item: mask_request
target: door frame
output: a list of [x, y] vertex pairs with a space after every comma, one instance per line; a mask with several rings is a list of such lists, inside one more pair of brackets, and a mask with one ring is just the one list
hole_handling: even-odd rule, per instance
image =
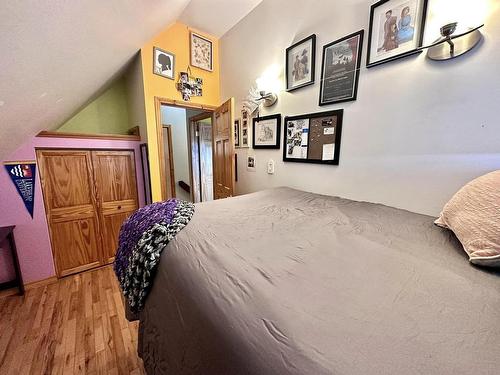
[[[172, 125], [168, 124], [162, 124], [162, 133], [161, 131], [162, 136], [161, 140], [162, 142], [161, 146], [163, 150], [162, 155], [163, 153], [163, 158], [165, 153], [163, 134], [163, 131], [166, 129], [169, 137], [168, 141], [169, 147], [169, 151], [168, 149], [169, 155], [170, 165], [168, 169], [169, 169], [170, 179], [170, 189], [172, 193], [172, 198], [176, 198], [175, 185], [175, 170], [173, 162], [172, 136]], [[167, 185], [165, 183], [165, 190]], [[167, 167], [166, 164], [165, 167]], [[164, 164], [164, 159], [163, 162]]]
[[[168, 199], [167, 194], [167, 187], [165, 177], [165, 167], [163, 140], [163, 127], [161, 115], [161, 106], [163, 105], [188, 109], [200, 109], [212, 113], [212, 118], [215, 111], [218, 107], [216, 106], [181, 101], [155, 96], [154, 98], [155, 108], [156, 128], [158, 156], [160, 171], [159, 170], [162, 201]], [[193, 190], [191, 187], [191, 195]], [[190, 176], [192, 178], [191, 173]]]
[[[192, 122], [195, 122], [210, 118], [212, 121], [212, 137], [213, 135], [213, 112], [207, 111], [194, 116], [189, 118], [188, 129], [188, 136], [189, 162], [190, 174], [191, 194], [191, 198], [194, 203], [194, 190], [193, 186], [194, 178], [194, 173], [192, 155], [193, 152], [192, 147], [193, 134], [192, 133]], [[200, 164], [198, 169], [200, 174], [200, 194], [201, 196], [201, 161], [199, 158]], [[212, 148], [212, 167], [213, 165], [213, 146]], [[199, 137], [198, 139], [198, 148], [199, 146]], [[200, 202], [202, 201], [200, 196]], [[198, 151], [199, 154], [199, 148]]]

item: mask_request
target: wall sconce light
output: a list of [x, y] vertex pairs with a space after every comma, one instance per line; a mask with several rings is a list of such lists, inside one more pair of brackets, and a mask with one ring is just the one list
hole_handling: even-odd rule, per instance
[[456, 32], [458, 23], [454, 22], [443, 26], [440, 30], [441, 34], [441, 37], [431, 44], [420, 48], [421, 49], [428, 49], [427, 57], [431, 59], [439, 61], [452, 59], [462, 55], [473, 49], [479, 42], [482, 38], [482, 33], [478, 30], [484, 26], [484, 24], [457, 34], [453, 34]]
[[277, 94], [269, 92], [265, 93], [267, 92], [263, 90], [261, 91], [259, 91], [260, 97], [255, 100], [258, 101], [262, 101], [263, 105], [266, 107], [270, 107], [276, 103], [278, 98], [277, 95]]

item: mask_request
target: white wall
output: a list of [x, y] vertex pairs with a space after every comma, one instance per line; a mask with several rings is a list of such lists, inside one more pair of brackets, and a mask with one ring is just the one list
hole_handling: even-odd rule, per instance
[[[238, 149], [238, 175], [237, 192], [241, 194], [275, 186], [285, 185], [319, 193], [381, 203], [422, 213], [437, 215], [449, 197], [467, 181], [486, 172], [500, 168], [500, 72], [497, 67], [500, 60], [500, 12], [497, 0], [429, 0], [429, 14], [426, 41], [435, 39], [440, 25], [454, 18], [472, 17], [485, 22], [484, 41], [477, 49], [458, 59], [442, 63], [430, 62], [423, 54], [367, 70], [365, 66], [370, 0], [313, 1], [309, 0], [265, 0], [221, 39], [221, 97], [235, 96], [237, 110], [253, 82], [272, 64], [284, 65], [284, 49], [293, 43], [313, 33], [317, 34], [316, 65], [316, 84], [291, 93], [280, 92], [277, 105], [260, 114], [280, 113], [284, 116], [345, 108], [340, 161], [340, 166], [282, 163], [282, 150]], [[365, 38], [357, 101], [323, 107], [318, 106], [322, 45], [364, 28]], [[245, 164], [247, 152], [256, 155], [257, 169], [255, 173], [246, 171]], [[276, 163], [274, 176], [266, 174], [266, 163], [271, 157]]]

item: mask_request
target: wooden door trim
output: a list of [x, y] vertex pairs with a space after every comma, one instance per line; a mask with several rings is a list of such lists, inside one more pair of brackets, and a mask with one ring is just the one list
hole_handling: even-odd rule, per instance
[[[164, 151], [163, 133], [163, 129], [167, 129], [169, 137], [168, 142], [170, 166], [169, 165], [170, 181], [170, 187], [172, 195], [172, 199], [176, 197], [176, 193], [175, 188], [176, 188], [175, 181], [175, 166], [173, 162], [173, 157], [172, 134], [172, 126], [167, 124], [168, 125], [162, 125], [161, 140], [161, 149], [162, 147], [161, 155], [163, 155], [163, 164], [166, 169], [164, 158], [165, 150]], [[164, 188], [166, 189], [166, 183]], [[166, 196], [166, 191], [165, 192], [165, 198]]]
[[[155, 96], [154, 100], [155, 108], [156, 128], [158, 160], [159, 160], [159, 168], [161, 195], [162, 200], [168, 199], [167, 194], [167, 187], [165, 177], [165, 163], [164, 158], [163, 135], [163, 126], [161, 112], [161, 106], [164, 105], [188, 109], [200, 109], [205, 110], [208, 112], [214, 112], [217, 108], [216, 106], [179, 101], [161, 97]], [[174, 182], [174, 193], [175, 191], [175, 180]]]

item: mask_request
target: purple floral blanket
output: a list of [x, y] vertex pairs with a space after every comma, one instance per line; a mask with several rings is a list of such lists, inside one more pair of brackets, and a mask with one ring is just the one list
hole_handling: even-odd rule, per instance
[[194, 213], [194, 204], [176, 199], [170, 199], [164, 202], [154, 203], [139, 209], [134, 213], [123, 223], [120, 231], [118, 248], [114, 264], [114, 270], [125, 298], [133, 312], [137, 312], [141, 310], [151, 287], [158, 262], [162, 251], [178, 232], [186, 226]]

